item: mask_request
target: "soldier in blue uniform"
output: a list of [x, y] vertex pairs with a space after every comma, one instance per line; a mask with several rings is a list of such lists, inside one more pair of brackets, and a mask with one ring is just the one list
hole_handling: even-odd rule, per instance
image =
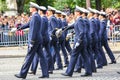
[[86, 49], [86, 45], [85, 47], [86, 43], [83, 41], [85, 41], [84, 36], [85, 32], [84, 34], [84, 22], [81, 16], [82, 15], [82, 11], [80, 10], [78, 6], [76, 6], [75, 13], [76, 20], [73, 26], [75, 31], [74, 45], [70, 60], [70, 62], [65, 73], [61, 74], [65, 76], [70, 76], [70, 78], [73, 74], [74, 68], [77, 61], [79, 55], [81, 55], [83, 58], [85, 70], [85, 74], [80, 76], [84, 77], [87, 76], [92, 76], [91, 65], [90, 60], [88, 54], [85, 53], [87, 53]]
[[[65, 65], [63, 66], [68, 66], [69, 63], [68, 58], [67, 52], [65, 48], [65, 33], [63, 32], [59, 38], [58, 36], [59, 42], [59, 50], [63, 50], [62, 51], [64, 58], [64, 63]], [[57, 10], [56, 11], [56, 17], [58, 21], [57, 20], [59, 29], [64, 27], [62, 23], [61, 16], [61, 11]]]
[[100, 29], [99, 33], [101, 44], [100, 43], [101, 48], [100, 46], [101, 52], [103, 54], [105, 54], [102, 48], [103, 45], [107, 53], [111, 60], [111, 63], [110, 64], [116, 63], [115, 57], [114, 56], [110, 48], [109, 47], [107, 40], [108, 40], [106, 28], [107, 24], [106, 21], [107, 23], [106, 19], [106, 15], [105, 12], [101, 12], [101, 17], [100, 15], [101, 20], [100, 25]]
[[47, 62], [46, 61], [42, 51], [42, 41], [43, 43], [42, 39], [41, 28], [42, 27], [41, 24], [41, 18], [37, 11], [38, 11], [38, 7], [39, 7], [37, 4], [30, 2], [30, 11], [32, 16], [30, 21], [26, 24], [19, 28], [18, 29], [18, 30], [22, 29], [29, 28], [28, 41], [28, 52], [26, 56], [25, 60], [21, 69], [20, 73], [15, 75], [17, 78], [23, 78], [25, 79], [27, 75], [29, 68], [32, 62], [35, 55], [35, 54], [39, 54], [38, 55], [40, 59], [40, 61], [42, 72], [42, 76], [38, 78], [47, 78], [49, 77], [48, 70]]
[[[47, 8], [46, 10], [46, 7], [42, 6], [40, 6], [39, 9], [39, 13], [42, 19], [42, 31], [41, 29], [43, 38], [43, 44], [42, 45], [45, 51], [44, 55], [45, 54], [47, 55], [45, 55], [47, 60], [49, 73], [52, 73], [54, 68], [52, 56], [50, 50], [50, 41], [48, 33], [48, 20], [46, 16], [45, 16]], [[33, 63], [32, 61], [31, 72], [32, 74], [36, 74], [36, 71], [39, 59], [38, 60], [38, 56], [37, 54], [34, 58]]]
[[93, 9], [89, 8], [90, 13], [88, 15], [90, 23], [90, 33], [89, 33], [91, 36], [90, 40], [92, 44], [92, 48], [94, 52], [94, 56], [95, 54], [94, 58], [95, 57], [97, 61], [97, 65], [101, 65], [102, 68], [103, 60], [105, 64], [106, 62], [106, 57], [105, 56], [101, 56], [101, 54], [99, 50], [98, 43], [98, 34], [97, 33], [98, 27], [96, 23], [96, 20], [94, 18], [95, 11]]
[[[98, 17], [99, 17], [99, 11], [97, 10], [95, 10], [94, 18], [96, 22], [97, 30], [96, 29], [98, 38], [98, 44], [99, 52], [102, 52], [101, 51], [100, 48], [101, 50], [100, 45], [101, 43], [99, 34], [100, 28], [100, 21]], [[99, 60], [99, 58], [96, 58], [98, 62], [97, 67], [98, 68], [102, 68], [103, 66], [102, 55]], [[101, 54], [102, 53], [100, 53], [100, 54]]]
[[[49, 24], [48, 22], [49, 27], [48, 28], [49, 34], [51, 41], [50, 43], [50, 47], [53, 47], [54, 51], [54, 53], [52, 51], [52, 55], [55, 53], [55, 58], [58, 63], [57, 64], [57, 71], [59, 69], [63, 69], [61, 58], [59, 50], [58, 40], [55, 34], [56, 29], [59, 29], [58, 23], [56, 17], [54, 16], [55, 12], [56, 9], [50, 6], [48, 6], [48, 11], [47, 12], [49, 19]], [[53, 57], [53, 59], [54, 59], [54, 58]], [[54, 61], [55, 63], [55, 60]]]
[[[69, 39], [67, 38], [66, 37], [68, 33], [68, 31], [63, 32], [65, 33], [65, 47], [69, 53], [70, 55], [72, 50], [72, 49], [70, 45]], [[66, 16], [70, 17], [68, 16], [70, 15], [66, 15], [63, 11], [61, 17], [62, 20], [62, 23], [63, 27], [67, 27], [68, 25], [68, 21], [66, 20]], [[66, 67], [65, 65], [64, 67]]]
[[[85, 36], [86, 34], [85, 38], [86, 36], [87, 49], [88, 53], [90, 57], [91, 66], [92, 70], [92, 72], [96, 72], [96, 67], [94, 57], [93, 55], [94, 51], [92, 49], [92, 43], [89, 43], [93, 41], [90, 40], [91, 35], [89, 35], [90, 31], [90, 24], [88, 19], [87, 16], [89, 12], [89, 11], [83, 8], [80, 9], [84, 12], [83, 13], [82, 16], [84, 21], [85, 27], [84, 25], [85, 29]], [[75, 67], [78, 69], [75, 69], [75, 72], [80, 72], [81, 69], [79, 68], [83, 67], [79, 65], [82, 65], [80, 64], [82, 61], [81, 59], [80, 62], [77, 64], [78, 66], [79, 67]]]

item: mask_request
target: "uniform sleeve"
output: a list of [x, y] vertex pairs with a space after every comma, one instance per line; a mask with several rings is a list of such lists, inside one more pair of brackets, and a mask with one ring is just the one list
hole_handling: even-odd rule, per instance
[[93, 39], [93, 37], [95, 32], [94, 29], [95, 29], [94, 26], [94, 21], [91, 21], [90, 24], [90, 34]]
[[37, 34], [39, 30], [39, 29], [41, 26], [41, 20], [40, 22], [38, 16], [34, 16], [33, 19], [33, 24], [30, 25], [33, 27], [33, 28], [31, 40], [31, 43], [34, 44], [36, 40]]
[[29, 23], [31, 22], [29, 22], [25, 24], [20, 27], [20, 29], [24, 29], [29, 28]]
[[61, 19], [59, 22], [60, 22], [60, 28], [64, 27], [63, 26]]
[[104, 25], [106, 24], [103, 22], [101, 22], [100, 25], [100, 30], [99, 34], [100, 40], [102, 39], [102, 35], [104, 32], [106, 28]]
[[51, 36], [54, 32], [56, 27], [57, 28], [58, 28], [57, 23], [57, 22], [53, 17], [50, 21], [51, 27], [50, 34]]
[[67, 28], [64, 27], [63, 30], [65, 29], [65, 31], [69, 30], [74, 28], [74, 23], [72, 24], [67, 26]]
[[67, 22], [64, 20], [63, 23], [63, 27], [68, 26]]
[[79, 35], [78, 42], [81, 42], [83, 40], [84, 34], [84, 27], [83, 23], [84, 23], [81, 19], [78, 23]]
[[57, 22], [53, 17], [51, 20], [51, 25], [53, 30], [56, 28], [58, 28]]

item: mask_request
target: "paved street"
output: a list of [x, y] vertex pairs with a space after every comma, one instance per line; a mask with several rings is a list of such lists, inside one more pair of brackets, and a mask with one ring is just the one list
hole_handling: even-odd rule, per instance
[[[80, 77], [81, 74], [84, 74], [84, 70], [82, 70], [82, 73], [74, 73], [72, 78], [68, 77], [65, 77], [60, 74], [63, 73], [64, 73], [66, 69], [65, 67], [64, 70], [56, 71], [54, 71], [54, 74], [51, 74], [49, 79], [44, 79], [47, 80], [120, 80], [120, 75], [115, 72], [120, 71], [120, 65], [119, 61], [120, 63], [120, 57], [117, 61], [119, 62], [116, 64], [109, 65], [104, 67], [103, 69], [99, 69], [96, 74], [95, 72], [92, 77], [88, 77], [84, 78]], [[0, 69], [0, 80], [19, 80], [21, 79], [16, 79], [18, 78], [14, 77], [14, 74], [18, 73], [20, 69], [24, 59], [25, 58], [21, 57], [19, 58], [1, 58], [0, 61], [0, 66], [1, 64]], [[37, 75], [28, 75], [26, 79], [27, 80], [39, 80], [38, 77], [41, 76], [41, 72], [38, 68]], [[118, 55], [119, 54], [116, 54], [116, 58]], [[109, 63], [109, 58], [108, 61]]]
[[[2, 49], [1, 47], [0, 52], [0, 57], [1, 55], [0, 60], [0, 80], [22, 80], [20, 79], [16, 79], [18, 78], [14, 77], [14, 74], [19, 73], [21, 66], [24, 60], [24, 56], [26, 53], [26, 47], [25, 49], [19, 48], [4, 48]], [[60, 74], [63, 73], [64, 73], [66, 69], [65, 67], [63, 70], [57, 71], [58, 70], [54, 71], [54, 74], [50, 74], [50, 78], [48, 79], [43, 79], [46, 80], [120, 80], [120, 74], [117, 74], [117, 71], [120, 71], [120, 58], [117, 59], [117, 64], [113, 64], [106, 66], [102, 69], [97, 70], [97, 73], [93, 73], [93, 76], [91, 77], [80, 77], [81, 74], [84, 74], [84, 68], [81, 73], [75, 73], [74, 72], [73, 77], [65, 77]], [[41, 72], [39, 68], [37, 71], [37, 74], [35, 75], [31, 75], [29, 74], [26, 79], [27, 80], [42, 80], [37, 78], [40, 76], [41, 76]], [[120, 48], [118, 45], [116, 46], [111, 46], [111, 47], [113, 51], [118, 49], [115, 48]], [[116, 53], [114, 54], [116, 58], [120, 55], [119, 53]], [[110, 61], [110, 60], [107, 55], [107, 59], [109, 63]]]

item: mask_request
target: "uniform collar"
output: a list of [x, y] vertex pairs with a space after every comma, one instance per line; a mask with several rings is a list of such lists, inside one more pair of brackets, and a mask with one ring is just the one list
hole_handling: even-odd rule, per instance
[[104, 18], [100, 20], [102, 21], [106, 20], [104, 19]]
[[37, 13], [38, 12], [36, 11], [31, 14], [33, 15]]
[[90, 17], [89, 20], [94, 19], [94, 17]]
[[46, 16], [42, 14], [41, 17], [42, 17]]
[[82, 18], [82, 16], [77, 16], [76, 20], [80, 18]]
[[88, 19], [86, 15], [84, 18], [84, 19]]

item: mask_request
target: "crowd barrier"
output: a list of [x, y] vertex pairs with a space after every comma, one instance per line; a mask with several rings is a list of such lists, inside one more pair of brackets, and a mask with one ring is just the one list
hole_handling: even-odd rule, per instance
[[28, 39], [28, 30], [19, 31], [11, 32], [11, 30], [0, 30], [0, 46], [22, 46], [27, 45]]
[[114, 25], [111, 32], [112, 36], [111, 34], [111, 40], [114, 45], [116, 42], [120, 42], [120, 25]]
[[[0, 28], [0, 47], [3, 46], [26, 46], [28, 42], [28, 28], [27, 30], [19, 31], [11, 32], [11, 30], [1, 30]], [[115, 43], [120, 41], [120, 25], [114, 25], [112, 29], [113, 30], [109, 30], [107, 27], [107, 29], [109, 36], [108, 36], [110, 40], [108, 41], [111, 41], [114, 45]], [[73, 35], [70, 39], [70, 43], [73, 43], [74, 41], [74, 37]], [[69, 30], [68, 33], [69, 33], [74, 30]]]

